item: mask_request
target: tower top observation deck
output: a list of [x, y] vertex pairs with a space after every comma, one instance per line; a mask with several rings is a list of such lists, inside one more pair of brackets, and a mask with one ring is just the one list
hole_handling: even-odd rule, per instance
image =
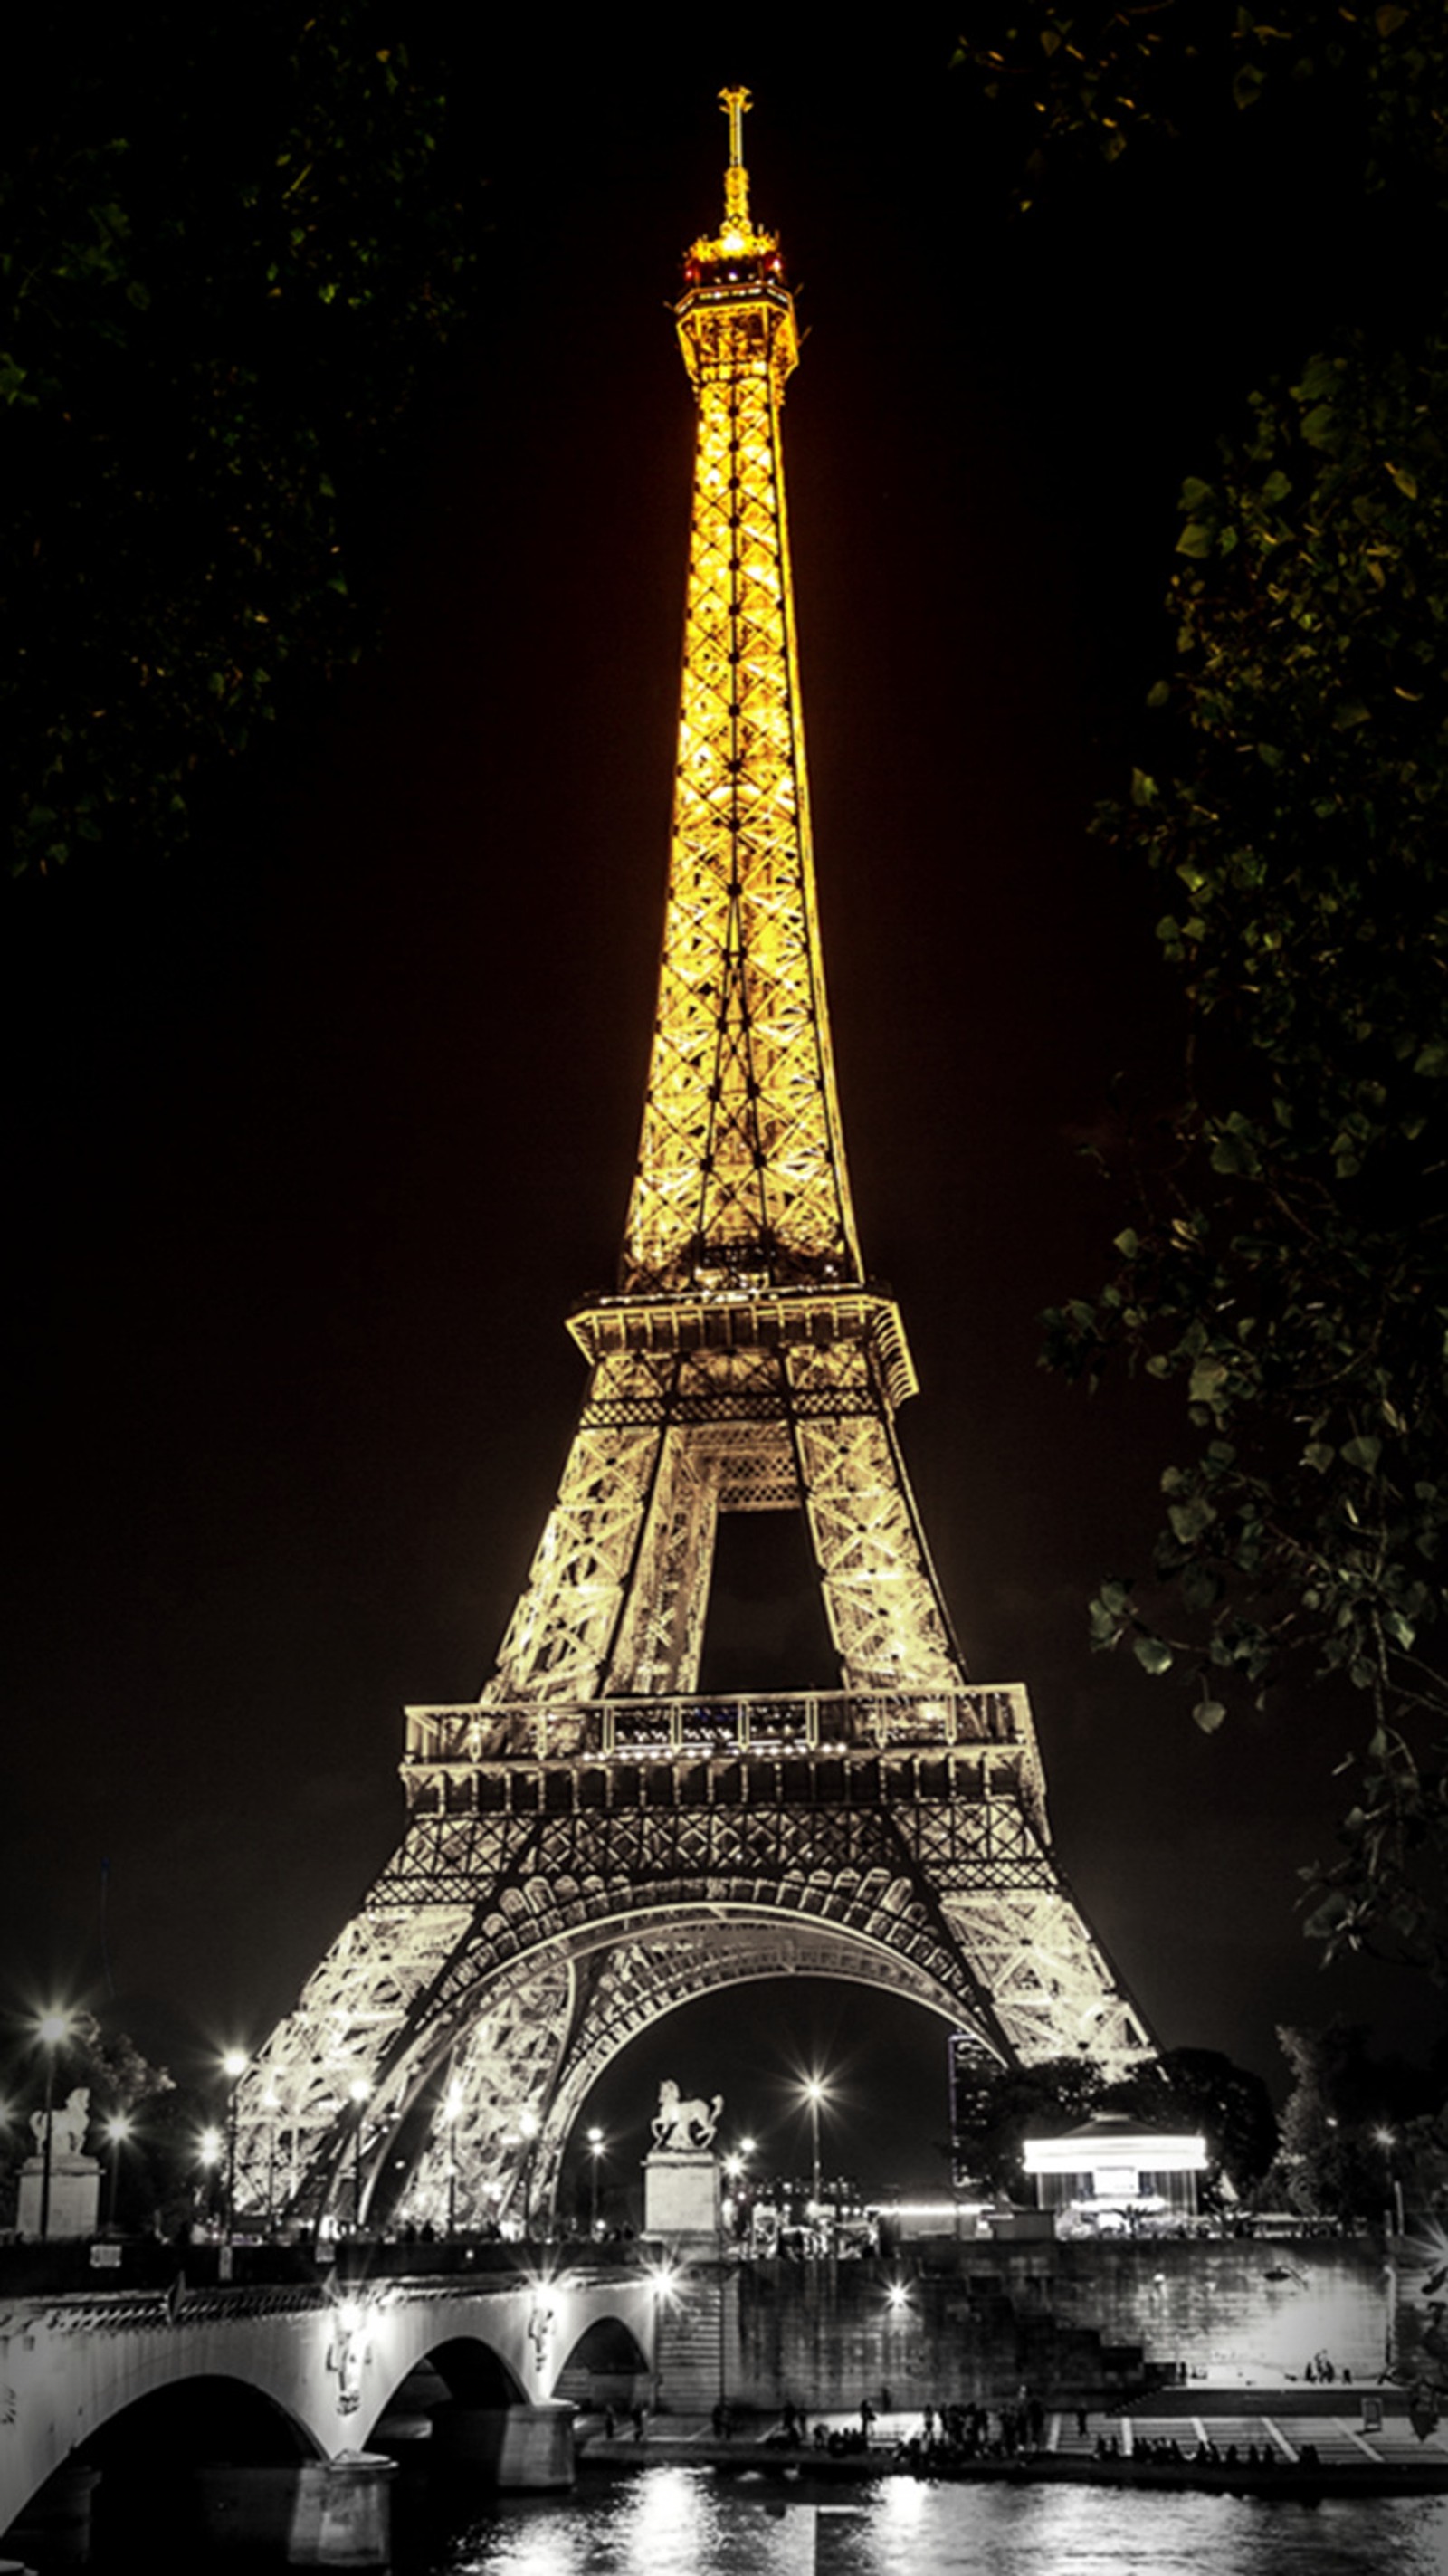
[[759, 358], [765, 362], [778, 397], [799, 356], [793, 305], [777, 235], [756, 228], [750, 214], [748, 173], [743, 160], [742, 120], [752, 103], [747, 88], [726, 88], [719, 99], [729, 121], [730, 155], [725, 174], [724, 216], [719, 232], [695, 240], [684, 261], [685, 292], [675, 310], [686, 365], [696, 386], [711, 375], [736, 369], [749, 344], [739, 328], [752, 317]]

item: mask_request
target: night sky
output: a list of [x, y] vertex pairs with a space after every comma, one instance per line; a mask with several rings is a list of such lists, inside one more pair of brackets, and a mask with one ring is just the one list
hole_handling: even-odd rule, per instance
[[[900, 12], [865, 59], [841, 46], [835, 15], [742, 11], [728, 49], [685, 30], [662, 58], [632, 23], [570, 49], [546, 29], [466, 38], [454, 98], [493, 216], [477, 339], [442, 382], [380, 529], [394, 600], [385, 651], [223, 785], [184, 860], [18, 883], [5, 939], [12, 1218], [6, 1351], [17, 1527], [6, 1553], [7, 1772], [0, 1923], [7, 2005], [85, 1999], [188, 2073], [210, 2047], [264, 2037], [397, 1841], [402, 1703], [467, 1699], [483, 1682], [555, 1487], [584, 1381], [563, 1313], [613, 1276], [642, 1098], [666, 860], [691, 452], [692, 404], [666, 309], [685, 244], [718, 220], [725, 80], [748, 80], [755, 215], [780, 230], [808, 337], [786, 410], [786, 445], [821, 902], [844, 1120], [866, 1261], [900, 1296], [922, 1386], [901, 1427], [924, 1518], [976, 1679], [1025, 1679], [1034, 1698], [1060, 1855], [1082, 1905], [1164, 2043], [1224, 2048], [1281, 2084], [1274, 2022], [1366, 2019], [1388, 2047], [1427, 2042], [1442, 2012], [1393, 1972], [1323, 1973], [1295, 1913], [1296, 1869], [1328, 1850], [1349, 1723], [1306, 1679], [1204, 1739], [1179, 1689], [1087, 1651], [1085, 1601], [1102, 1575], [1145, 1569], [1181, 1395], [1122, 1384], [1092, 1400], [1038, 1370], [1040, 1309], [1099, 1283], [1124, 1206], [1079, 1149], [1102, 1129], [1114, 1075], [1139, 1104], [1172, 1099], [1176, 999], [1151, 935], [1160, 900], [1084, 830], [1140, 748], [1145, 690], [1166, 665], [1175, 494], [1273, 363], [1289, 372], [1323, 313], [1322, 208], [1272, 203], [1271, 260], [1246, 257], [1271, 186], [1260, 156], [1099, 173], [1061, 215], [1012, 221], [1001, 135], [948, 72], [951, 20]], [[591, 2115], [639, 2145], [660, 2074], [728, 2099], [727, 2121], [804, 2155], [787, 2083], [811, 2059], [837, 2071], [839, 2160], [876, 2181], [942, 2178], [944, 2027], [813, 1984], [681, 2015], [612, 2068]], [[766, 1681], [788, 1680], [796, 1612], [752, 1601], [742, 1558], [713, 1643], [745, 1639]]]

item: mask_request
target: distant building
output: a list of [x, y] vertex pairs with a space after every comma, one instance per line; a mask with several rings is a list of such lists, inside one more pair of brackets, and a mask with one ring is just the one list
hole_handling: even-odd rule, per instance
[[1129, 2215], [1192, 2217], [1197, 2211], [1197, 2178], [1209, 2161], [1201, 2134], [1165, 2133], [1124, 2117], [1097, 2115], [1061, 2136], [1025, 2141], [1024, 2158], [1027, 2174], [1034, 2179], [1040, 2208], [1057, 2212], [1076, 2211], [1085, 2219], [1105, 2220], [1108, 2225], [1126, 2223]]

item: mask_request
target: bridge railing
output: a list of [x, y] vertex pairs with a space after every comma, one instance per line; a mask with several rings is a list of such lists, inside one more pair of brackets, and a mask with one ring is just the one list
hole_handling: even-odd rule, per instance
[[572, 2238], [503, 2241], [465, 2234], [428, 2243], [363, 2235], [316, 2245], [309, 2239], [163, 2242], [150, 2235], [103, 2239], [28, 2240], [0, 2246], [0, 2298], [31, 2301], [58, 2300], [123, 2324], [130, 2309], [173, 2313], [181, 2300], [194, 2315], [198, 2301], [222, 2301], [229, 2313], [287, 2310], [323, 2303], [339, 2289], [374, 2285], [506, 2286], [519, 2279], [536, 2282], [540, 2275], [637, 2273], [647, 2265], [648, 2251], [639, 2240], [596, 2245]]

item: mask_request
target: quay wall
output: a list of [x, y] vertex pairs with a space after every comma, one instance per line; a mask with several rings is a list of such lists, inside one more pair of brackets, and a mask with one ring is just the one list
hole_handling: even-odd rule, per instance
[[1378, 2381], [1388, 2345], [1389, 2283], [1381, 2244], [1359, 2240], [1323, 2241], [927, 2243], [889, 2260], [717, 2264], [706, 2259], [690, 2268], [678, 2300], [660, 2319], [658, 2404], [667, 2412], [708, 2412], [723, 2386], [731, 2403], [775, 2411], [788, 2400], [813, 2409], [854, 2410], [866, 2396], [880, 2409], [998, 2401], [1026, 2386], [1046, 2400], [1102, 2406], [1162, 2380], [1247, 2383], [1302, 2373], [1321, 2351], [1356, 2383]]

